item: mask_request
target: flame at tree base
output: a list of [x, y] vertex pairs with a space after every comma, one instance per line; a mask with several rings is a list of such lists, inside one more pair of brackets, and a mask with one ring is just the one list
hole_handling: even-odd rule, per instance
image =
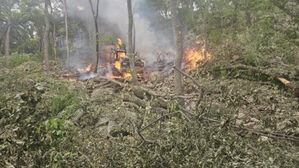
[[189, 48], [184, 51], [184, 61], [185, 71], [189, 72], [190, 71], [195, 69], [200, 66], [200, 62], [207, 61], [211, 59], [211, 54], [207, 52], [206, 52], [204, 48], [198, 49], [200, 50], [193, 48]]

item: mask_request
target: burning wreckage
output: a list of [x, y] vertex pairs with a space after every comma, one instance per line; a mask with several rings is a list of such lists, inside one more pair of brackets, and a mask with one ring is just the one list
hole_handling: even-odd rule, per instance
[[[132, 77], [130, 71], [130, 61], [127, 52], [125, 44], [122, 43], [121, 39], [117, 39], [117, 44], [106, 45], [102, 51], [100, 59], [101, 63], [98, 67], [98, 73], [96, 74], [92, 71], [95, 67], [90, 63], [86, 68], [80, 68], [76, 69], [76, 72], [67, 72], [61, 77], [70, 81], [84, 81], [97, 76], [98, 75], [105, 76], [113, 79], [118, 78], [129, 79]], [[139, 80], [149, 79], [151, 76], [163, 73], [168, 75], [172, 72], [172, 68], [174, 64], [173, 60], [166, 59], [163, 57], [170, 57], [174, 58], [173, 54], [169, 53], [158, 53], [157, 56], [157, 60], [153, 63], [146, 65], [144, 60], [142, 59], [136, 54], [135, 63], [135, 69]], [[205, 51], [205, 49], [200, 46], [198, 41], [196, 42], [196, 46], [186, 49], [184, 53], [183, 65], [183, 69], [188, 72], [194, 69], [199, 66], [199, 64], [207, 60], [211, 59], [211, 55]]]
[[[127, 57], [127, 52], [126, 47], [119, 38], [118, 40], [117, 38], [118, 43], [117, 45], [111, 44], [112, 45], [107, 45], [105, 46], [100, 54], [100, 58], [101, 62], [99, 66], [97, 67], [99, 72], [95, 74], [93, 71], [94, 68], [92, 64], [88, 64], [86, 68], [79, 68], [75, 70], [75, 72], [71, 70], [63, 75], [61, 77], [70, 81], [84, 81], [94, 77], [98, 75], [105, 76], [111, 78], [131, 78], [130, 69], [130, 61], [128, 55]], [[145, 68], [145, 63], [142, 59], [137, 57], [136, 59], [135, 57], [135, 63], [136, 73], [140, 79], [140, 81], [143, 76]]]

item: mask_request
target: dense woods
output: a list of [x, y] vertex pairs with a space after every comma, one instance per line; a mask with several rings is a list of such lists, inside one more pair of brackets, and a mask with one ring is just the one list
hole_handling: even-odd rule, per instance
[[299, 56], [298, 25], [299, 5], [298, 0], [112, 0], [0, 0], [0, 167], [299, 167]]

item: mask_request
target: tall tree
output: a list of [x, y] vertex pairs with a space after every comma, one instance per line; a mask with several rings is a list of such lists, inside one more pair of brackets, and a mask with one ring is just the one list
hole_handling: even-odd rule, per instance
[[206, 60], [207, 56], [208, 40], [208, 32], [207, 25], [208, 25], [207, 21], [208, 9], [208, 5], [209, 1], [208, 0], [204, 0], [201, 5], [202, 5], [202, 11], [203, 27], [203, 33], [204, 49], [205, 49], [204, 52], [204, 57]]
[[127, 0], [128, 14], [128, 22], [129, 20], [128, 29], [128, 49], [129, 49], [128, 53], [130, 60], [130, 67], [132, 76], [133, 84], [138, 84], [137, 73], [136, 75], [135, 64], [135, 54], [133, 40], [133, 23], [134, 25], [132, 7], [132, 2], [131, 0]]
[[[171, 12], [172, 16], [172, 22], [175, 36], [176, 50], [175, 67], [180, 70], [182, 69], [182, 62], [184, 53], [183, 50], [183, 36], [182, 25], [179, 17], [178, 8], [178, 4], [177, 0], [171, 0], [170, 3]], [[176, 95], [178, 96], [182, 96], [184, 91], [183, 88], [183, 84], [181, 72], [175, 71], [175, 85]], [[182, 106], [183, 102], [183, 99], [179, 98], [179, 102]]]
[[96, 40], [96, 63], [94, 71], [94, 73], [97, 73], [99, 61], [100, 55], [100, 48], [99, 44], [100, 38], [98, 25], [98, 21], [99, 5], [99, 0], [97, 0], [96, 7], [96, 11], [94, 10], [92, 0], [89, 0], [89, 2], [91, 9], [94, 21], [95, 26]]
[[246, 17], [247, 25], [250, 26], [251, 24], [251, 16], [250, 11], [249, 0], [245, 0], [245, 9]]
[[51, 11], [51, 19], [52, 17], [51, 21], [53, 25], [52, 39], [53, 41], [53, 51], [55, 61], [57, 57], [57, 47], [56, 32], [56, 21], [54, 16], [55, 14], [54, 15], [55, 10], [54, 12], [54, 6], [53, 8], [51, 3], [50, 5]]
[[235, 0], [232, 1], [234, 6], [234, 11], [232, 17], [232, 24], [234, 27], [236, 31], [238, 19], [239, 5], [239, 1]]
[[6, 37], [5, 40], [5, 55], [8, 56], [10, 55], [10, 35], [12, 23], [11, 20], [11, 9], [8, 10], [7, 23]]
[[45, 6], [44, 10], [45, 18], [45, 29], [43, 38], [44, 46], [44, 62], [45, 60], [47, 71], [49, 68], [49, 38], [48, 40], [50, 25], [49, 18], [49, 14], [48, 10], [50, 2], [50, 0], [45, 0]]
[[66, 45], [67, 59], [66, 61], [67, 63], [68, 68], [70, 64], [70, 55], [69, 40], [69, 33], [68, 28], [69, 30], [68, 25], [68, 13], [67, 4], [67, 0], [64, 0], [64, 4], [65, 16], [64, 14], [65, 18], [65, 26], [66, 32], [65, 37], [66, 35], [65, 39]]
[[18, 1], [12, 0], [5, 0], [0, 4], [3, 5], [0, 10], [2, 10], [2, 12], [0, 11], [5, 19], [7, 27], [5, 35], [4, 50], [5, 48], [5, 55], [8, 56], [10, 55], [10, 44], [12, 24], [12, 11], [13, 5]]
[[54, 20], [53, 29], [53, 45], [54, 57], [55, 61], [57, 58], [57, 42], [56, 38], [57, 34], [56, 32], [57, 32], [56, 28], [56, 24]]

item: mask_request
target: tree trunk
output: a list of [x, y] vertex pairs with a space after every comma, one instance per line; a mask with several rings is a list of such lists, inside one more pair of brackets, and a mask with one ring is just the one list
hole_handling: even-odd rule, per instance
[[8, 26], [6, 33], [5, 44], [5, 56], [9, 56], [10, 54], [10, 38], [11, 26], [12, 22], [11, 24], [11, 17], [9, 13], [8, 18], [7, 22]]
[[66, 59], [67, 67], [71, 66], [70, 65], [70, 52], [69, 43], [69, 39], [68, 24], [68, 15], [67, 4], [67, 0], [64, 0], [65, 17], [65, 21], [66, 37], [65, 41], [66, 43], [67, 59], [67, 61]]
[[128, 14], [128, 18], [129, 22], [128, 27], [128, 46], [129, 52], [128, 50], [128, 55], [130, 59], [130, 67], [132, 76], [133, 84], [138, 84], [137, 73], [136, 75], [135, 64], [135, 53], [133, 43], [133, 19], [132, 4], [131, 0], [127, 0]]
[[[176, 45], [176, 52], [175, 67], [180, 70], [182, 69], [182, 61], [184, 53], [183, 50], [183, 42], [182, 27], [178, 14], [177, 1], [175, 0], [171, 0], [170, 4], [172, 17], [172, 22], [174, 30]], [[178, 96], [182, 96], [183, 94], [183, 84], [181, 72], [175, 71], [175, 85], [176, 95]], [[179, 98], [179, 104], [183, 105], [183, 99], [181, 98]]]
[[2, 42], [3, 43], [1, 39], [0, 44], [0, 58], [2, 55], [2, 44], [3, 46]]
[[57, 58], [57, 47], [56, 32], [56, 23], [55, 19], [53, 15], [53, 8], [51, 4], [50, 5], [52, 18], [53, 26], [52, 38], [53, 44], [53, 48], [54, 60], [58, 59]]
[[207, 2], [205, 1], [203, 5], [202, 18], [203, 16], [203, 30], [204, 46], [204, 59], [207, 59], [207, 46], [208, 48], [207, 43], [208, 38], [207, 31], [207, 18], [206, 20], [207, 14], [207, 7], [208, 9], [207, 4]]
[[40, 53], [42, 53], [43, 43], [43, 34], [41, 30], [39, 30], [37, 31], [38, 37], [39, 38], [38, 41], [39, 41], [38, 48]]
[[237, 29], [238, 15], [238, 11], [239, 5], [237, 1], [235, 1], [237, 0], [233, 1], [234, 7], [234, 12], [232, 18], [232, 25], [234, 26], [235, 30]]
[[99, 39], [100, 41], [99, 36], [98, 20], [98, 14], [99, 4], [99, 0], [97, 0], [96, 9], [96, 11], [94, 11], [92, 2], [93, 1], [89, 0], [89, 2], [91, 9], [94, 20], [95, 27], [96, 39], [96, 63], [94, 71], [94, 73], [97, 73], [99, 61], [100, 56], [100, 52]]
[[245, 11], [246, 15], [247, 25], [250, 26], [251, 24], [251, 16], [249, 6], [249, 0], [245, 0]]
[[48, 40], [49, 33], [49, 29], [50, 25], [49, 20], [49, 15], [48, 11], [49, 5], [49, 0], [45, 0], [45, 7], [44, 11], [45, 15], [45, 24], [46, 24], [43, 38], [44, 46], [44, 59], [46, 66], [47, 71], [49, 68], [49, 38]]
[[53, 28], [53, 44], [54, 58], [56, 61], [57, 57], [57, 47], [56, 32], [56, 23], [54, 23]]

